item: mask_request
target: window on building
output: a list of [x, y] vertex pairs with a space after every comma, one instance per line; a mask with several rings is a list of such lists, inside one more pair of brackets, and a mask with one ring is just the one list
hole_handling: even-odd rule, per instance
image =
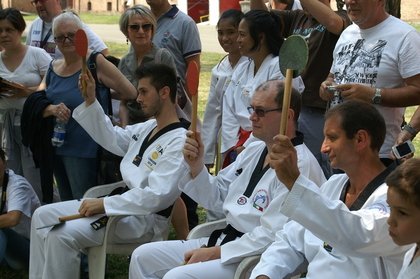
[[92, 10], [92, 3], [89, 1], [87, 4], [87, 10], [90, 11]]
[[107, 11], [112, 11], [112, 3], [111, 2], [107, 2]]

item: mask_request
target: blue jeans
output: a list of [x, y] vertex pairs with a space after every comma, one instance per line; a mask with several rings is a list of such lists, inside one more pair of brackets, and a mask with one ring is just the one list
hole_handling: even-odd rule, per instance
[[0, 229], [0, 263], [4, 260], [13, 268], [17, 269], [23, 267], [28, 269], [29, 265], [29, 260], [30, 244], [29, 239], [19, 234], [13, 230], [8, 228]]
[[84, 193], [90, 188], [97, 185], [97, 176], [98, 164], [96, 158], [83, 158], [62, 156], [56, 155], [54, 159], [54, 175], [58, 188], [61, 200], [63, 201], [82, 198]]

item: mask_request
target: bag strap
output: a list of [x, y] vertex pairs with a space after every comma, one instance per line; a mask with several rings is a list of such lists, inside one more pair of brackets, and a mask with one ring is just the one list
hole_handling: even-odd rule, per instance
[[156, 53], [154, 59], [154, 63], [157, 64], [162, 64], [162, 54], [164, 49], [163, 48], [159, 48]]
[[[88, 62], [87, 60], [88, 67], [91, 73], [95, 80], [96, 88], [96, 97], [99, 101], [102, 98], [99, 94], [99, 87], [106, 87], [106, 86], [102, 84], [99, 80], [97, 76], [97, 68], [96, 59], [98, 55], [99, 54], [104, 55], [100, 52], [93, 51], [89, 57]], [[113, 115], [112, 104], [112, 100], [109, 88], [108, 87], [107, 100], [108, 109], [107, 114], [111, 116]]]

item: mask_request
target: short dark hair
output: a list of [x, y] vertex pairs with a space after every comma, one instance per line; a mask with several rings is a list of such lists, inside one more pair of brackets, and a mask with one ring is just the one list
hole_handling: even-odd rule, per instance
[[[257, 87], [256, 91], [267, 91], [271, 89], [274, 85], [277, 93], [275, 99], [275, 101], [279, 108], [282, 108], [283, 103], [284, 89], [285, 86], [283, 81], [279, 80], [268, 80]], [[299, 117], [301, 109], [301, 95], [296, 89], [292, 88], [292, 90], [290, 98], [290, 107], [294, 112], [295, 121], [297, 121]]]
[[392, 172], [388, 176], [386, 179], [386, 183], [388, 187], [393, 189], [397, 191], [400, 195], [408, 201], [412, 203], [417, 207], [420, 208], [420, 159], [416, 158], [412, 158], [405, 161]]
[[245, 14], [242, 20], [245, 20], [249, 27], [249, 32], [251, 37], [254, 41], [254, 45], [251, 49], [252, 51], [257, 50], [260, 46], [259, 35], [264, 33], [267, 46], [271, 54], [278, 56], [280, 48], [284, 40], [282, 29], [283, 27], [279, 15], [274, 13], [270, 11], [260, 10], [251, 10]]
[[147, 78], [151, 78], [151, 83], [158, 91], [167, 85], [170, 89], [170, 97], [172, 102], [175, 103], [176, 99], [177, 87], [177, 76], [175, 70], [170, 66], [163, 64], [159, 64], [147, 63], [143, 66], [138, 67], [136, 71], [136, 75], [138, 79]]
[[370, 149], [379, 151], [384, 141], [386, 130], [385, 121], [383, 117], [373, 105], [360, 101], [350, 100], [336, 106], [327, 111], [325, 118], [326, 120], [332, 117], [338, 117], [341, 121], [341, 127], [345, 132], [348, 139], [352, 139], [359, 130], [365, 130], [370, 135], [371, 141]]
[[26, 23], [20, 11], [14, 8], [6, 8], [2, 10], [0, 10], [0, 20], [7, 20], [12, 24], [14, 28], [20, 32], [24, 31], [26, 27]]
[[243, 12], [240, 11], [235, 9], [229, 9], [225, 11], [224, 11], [219, 18], [219, 19], [216, 26], [217, 28], [221, 20], [225, 20], [227, 19], [231, 20], [232, 24], [237, 28], [238, 27], [240, 22], [244, 16]]

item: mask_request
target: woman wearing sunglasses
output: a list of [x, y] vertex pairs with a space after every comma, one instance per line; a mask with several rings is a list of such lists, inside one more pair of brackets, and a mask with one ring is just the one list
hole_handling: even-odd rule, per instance
[[[166, 49], [158, 47], [152, 43], [153, 36], [156, 29], [157, 22], [150, 9], [142, 5], [136, 5], [126, 10], [120, 18], [119, 24], [121, 32], [127, 37], [127, 45], [130, 41], [130, 48], [127, 54], [121, 60], [119, 64], [119, 69], [133, 85], [137, 88], [138, 79], [135, 76], [135, 72], [138, 67], [150, 63], [159, 63], [169, 65], [175, 69], [175, 63], [170, 52]], [[134, 99], [130, 101], [122, 101], [120, 105], [120, 120], [123, 127], [129, 124], [133, 124], [146, 121], [147, 120], [143, 114], [140, 107]]]
[[[79, 79], [83, 61], [81, 56], [77, 53], [75, 43], [76, 31], [83, 28], [83, 24], [78, 16], [72, 12], [65, 12], [54, 18], [52, 28], [55, 42], [63, 57], [52, 61], [40, 89], [45, 89], [47, 99], [50, 103], [42, 112], [42, 119], [54, 118], [56, 122], [65, 123], [65, 135], [64, 144], [54, 147], [53, 171], [60, 195], [61, 200], [69, 200], [81, 198], [86, 190], [97, 184], [98, 154], [99, 146], [71, 116], [73, 109], [84, 102], [79, 87]], [[109, 111], [108, 98], [109, 88], [122, 93], [130, 98], [135, 97], [137, 93], [135, 88], [121, 73], [118, 69], [101, 54], [95, 55], [89, 50], [87, 54], [88, 68], [95, 68], [97, 77], [96, 88], [105, 88], [105, 90], [97, 90], [98, 98], [102, 100], [101, 104], [105, 112]]]
[[0, 87], [0, 111], [1, 133], [5, 140], [2, 145], [8, 153], [7, 160], [8, 167], [16, 173], [25, 177], [30, 183], [35, 190], [39, 198], [42, 199], [40, 176], [39, 170], [35, 166], [32, 154], [29, 149], [22, 144], [21, 126], [21, 117], [23, 106], [27, 96], [37, 88], [41, 82], [48, 68], [51, 58], [45, 50], [23, 44], [21, 40], [23, 32], [26, 26], [25, 21], [19, 10], [12, 8], [7, 8], [0, 11], [0, 44], [3, 50], [0, 54], [0, 75], [3, 79], [21, 84], [26, 89], [13, 89]]

